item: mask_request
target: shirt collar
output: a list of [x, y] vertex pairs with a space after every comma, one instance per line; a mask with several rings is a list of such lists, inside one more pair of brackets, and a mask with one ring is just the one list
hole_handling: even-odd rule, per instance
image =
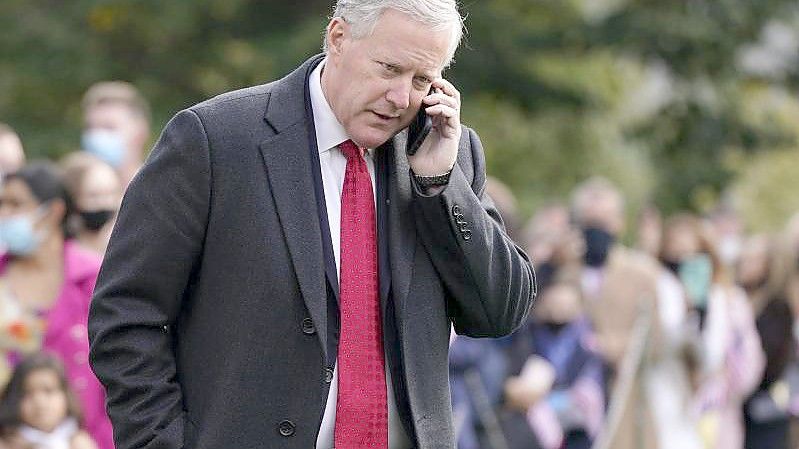
[[[322, 90], [321, 81], [321, 75], [326, 59], [323, 59], [312, 72], [309, 78], [309, 87], [318, 151], [322, 154], [336, 147], [341, 143], [349, 139], [345, 129], [337, 119]], [[368, 148], [366, 154], [371, 155], [373, 150]]]

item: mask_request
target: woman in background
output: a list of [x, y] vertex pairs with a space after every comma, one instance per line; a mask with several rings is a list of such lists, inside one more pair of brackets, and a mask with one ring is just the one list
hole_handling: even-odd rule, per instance
[[70, 383], [75, 389], [84, 412], [86, 428], [101, 449], [113, 449], [112, 428], [105, 411], [103, 388], [89, 367], [87, 326], [89, 304], [101, 261], [97, 255], [82, 249], [70, 239], [66, 224], [73, 206], [57, 168], [50, 163], [38, 162], [26, 166], [5, 178], [0, 193], [0, 243], [7, 251], [0, 259], [0, 379], [5, 384], [13, 368], [28, 354], [42, 350], [57, 354], [63, 362]]
[[118, 174], [109, 164], [86, 152], [76, 152], [69, 155], [61, 164], [64, 175], [64, 181], [69, 193], [74, 200], [76, 210], [69, 222], [70, 230], [74, 232], [76, 242], [81, 246], [100, 255], [104, 255], [113, 226], [115, 217], [120, 205], [122, 196], [122, 187], [121, 180]]
[[744, 427], [742, 408], [744, 401], [756, 388], [763, 372], [764, 358], [755, 324], [752, 308], [744, 292], [733, 283], [732, 276], [726, 272], [718, 256], [707, 226], [697, 216], [681, 214], [668, 219], [664, 229], [664, 244], [661, 258], [680, 280], [688, 301], [689, 313], [693, 318], [695, 332], [698, 334], [693, 372], [693, 379], [696, 390], [694, 405], [700, 436], [708, 449], [742, 449], [744, 445]]
[[736, 270], [739, 284], [746, 290], [755, 313], [757, 328], [766, 357], [765, 372], [756, 392], [747, 400], [744, 410], [746, 426], [746, 449], [788, 449], [789, 425], [789, 405], [791, 390], [786, 375], [786, 370], [796, 359], [796, 344], [792, 338], [785, 338], [792, 334], [794, 319], [788, 300], [788, 284], [793, 263], [789, 247], [783, 239], [776, 236], [757, 235], [751, 237], [745, 242]]

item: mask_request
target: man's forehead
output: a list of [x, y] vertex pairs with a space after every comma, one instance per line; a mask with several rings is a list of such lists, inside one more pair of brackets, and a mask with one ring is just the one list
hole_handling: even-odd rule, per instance
[[370, 48], [367, 52], [370, 58], [394, 65], [406, 70], [411, 69], [424, 74], [435, 78], [441, 76], [444, 68], [444, 64], [436, 62], [428, 55], [424, 55], [424, 52], [406, 52], [396, 49], [391, 49], [375, 46]]

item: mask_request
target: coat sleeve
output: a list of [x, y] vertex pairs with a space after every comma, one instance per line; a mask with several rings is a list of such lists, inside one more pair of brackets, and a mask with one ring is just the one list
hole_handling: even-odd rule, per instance
[[180, 312], [183, 300], [201, 256], [208, 216], [211, 177], [208, 140], [199, 116], [188, 109], [176, 115], [167, 125], [148, 160], [126, 192], [94, 292], [89, 319], [90, 359], [92, 368], [107, 390], [107, 408], [113, 424], [117, 449], [180, 449], [183, 445], [185, 414], [170, 331]]
[[480, 140], [474, 131], [464, 127], [458, 158], [446, 188], [434, 195], [427, 195], [421, 191], [413, 179], [415, 216], [418, 234], [446, 288], [448, 312], [458, 333], [476, 337], [494, 337], [508, 334], [521, 325], [527, 315], [536, 293], [534, 272], [528, 257], [506, 234], [502, 220], [491, 199], [484, 193], [486, 181], [484, 155]]

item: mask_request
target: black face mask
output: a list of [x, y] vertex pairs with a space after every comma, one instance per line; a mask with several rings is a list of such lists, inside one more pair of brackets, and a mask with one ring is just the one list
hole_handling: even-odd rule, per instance
[[681, 262], [677, 261], [664, 259], [662, 263], [665, 267], [675, 275], [679, 275], [679, 271], [681, 263]]
[[545, 322], [544, 322], [544, 326], [552, 333], [556, 334], [558, 333], [566, 327], [568, 323]]
[[100, 209], [102, 210], [86, 211], [81, 211], [80, 215], [83, 221], [85, 227], [89, 230], [94, 232], [98, 231], [113, 218], [116, 212], [115, 210], [107, 209]]
[[611, 248], [615, 242], [615, 236], [600, 228], [591, 227], [583, 228], [583, 234], [586, 246], [585, 258], [585, 262], [588, 266], [595, 267], [600, 267], [604, 265], [606, 261]]

